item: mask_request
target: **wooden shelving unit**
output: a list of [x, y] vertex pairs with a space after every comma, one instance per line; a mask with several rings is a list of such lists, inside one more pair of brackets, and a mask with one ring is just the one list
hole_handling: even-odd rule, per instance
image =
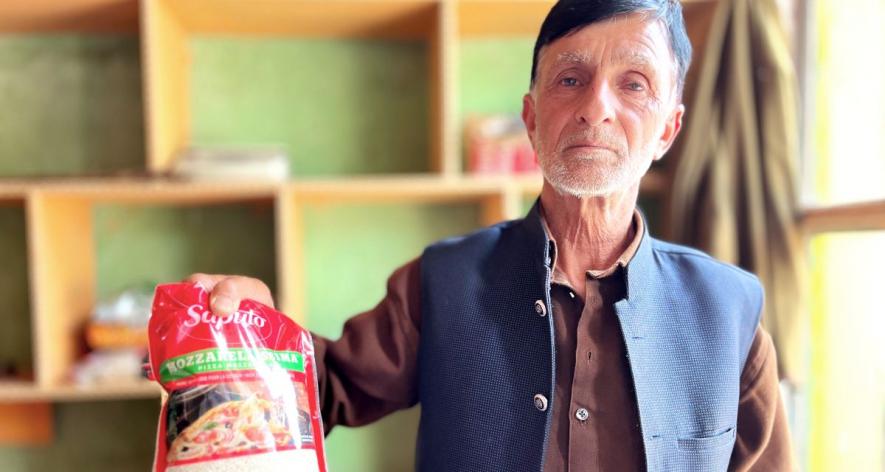
[[148, 149], [148, 169], [154, 172], [163, 172], [169, 169], [177, 151], [190, 144], [192, 126], [191, 99], [195, 87], [191, 75], [192, 64], [191, 39], [195, 36], [253, 38], [330, 38], [359, 41], [383, 39], [388, 40], [420, 40], [428, 46], [429, 111], [430, 167], [434, 172], [451, 173], [456, 171], [446, 157], [451, 154], [441, 137], [451, 133], [440, 129], [447, 124], [447, 72], [446, 61], [450, 18], [448, 2], [421, 0], [355, 1], [288, 1], [282, 0], [262, 2], [189, 0], [182, 1], [154, 0], [142, 3], [143, 33], [143, 55], [145, 63], [145, 93], [147, 109]]
[[458, 34], [462, 37], [490, 36], [495, 37], [509, 37], [516, 36], [535, 37], [545, 16], [555, 2], [551, 0], [516, 0], [512, 1], [486, 0], [464, 0], [456, 3], [458, 23]]
[[[84, 177], [9, 179], [0, 174], [0, 204], [23, 209], [26, 231], [33, 380], [0, 381], [0, 442], [30, 444], [52, 441], [52, 402], [113, 400], [158, 397], [158, 386], [146, 381], [76, 388], [67, 381], [70, 369], [79, 357], [79, 331], [99, 297], [101, 249], [96, 241], [95, 210], [108, 204], [130, 208], [178, 208], [253, 205], [269, 208], [273, 225], [271, 251], [279, 307], [305, 325], [310, 319], [305, 226], [305, 215], [319, 208], [360, 205], [467, 205], [476, 209], [475, 228], [522, 216], [527, 203], [540, 192], [541, 176], [473, 176], [463, 171], [458, 61], [462, 41], [478, 38], [533, 38], [553, 0], [161, 0], [38, 0], [0, 4], [0, 33], [15, 35], [70, 34], [139, 36], [141, 52], [141, 80], [144, 121], [143, 175], [136, 177]], [[409, 42], [419, 45], [426, 58], [426, 96], [411, 97], [426, 103], [425, 130], [427, 146], [420, 153], [399, 158], [418, 160], [424, 172], [372, 172], [373, 153], [360, 156], [369, 162], [368, 172], [302, 176], [285, 183], [187, 182], [166, 178], [178, 151], [194, 143], [194, 128], [201, 118], [194, 113], [194, 39], [208, 37], [243, 41], [288, 40], [335, 40], [348, 44]], [[666, 174], [653, 172], [642, 182], [645, 195], [664, 195], [668, 184]], [[380, 123], [385, 132], [397, 133], [399, 123]], [[354, 106], [345, 111], [370, 115], [374, 112]], [[528, 70], [517, 81], [528, 83]]]
[[4, 33], [67, 32], [108, 33], [137, 33], [139, 20], [137, 0], [33, 0], [26, 2], [3, 2], [0, 6], [0, 30]]
[[29, 382], [10, 381], [6, 382], [0, 382], [0, 402], [6, 403], [29, 402], [82, 401], [91, 401], [125, 399], [158, 398], [162, 389], [154, 382], [145, 380], [143, 381], [119, 382], [113, 384], [84, 387], [69, 385], [60, 385], [52, 387], [38, 387]]

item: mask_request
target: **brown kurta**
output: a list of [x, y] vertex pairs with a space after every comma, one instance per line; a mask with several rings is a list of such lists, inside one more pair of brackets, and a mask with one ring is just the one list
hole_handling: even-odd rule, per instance
[[[635, 251], [644, 231], [641, 216], [634, 219], [635, 239], [616, 264], [605, 271], [588, 271], [585, 286], [578, 290], [570, 286], [562, 274], [555, 270], [551, 284], [552, 310], [556, 336], [556, 383], [552, 405], [553, 420], [545, 460], [545, 471], [629, 471], [645, 469], [643, 446], [631, 374], [623, 339], [613, 306], [625, 293], [623, 270]], [[388, 281], [388, 293], [376, 307], [351, 319], [345, 324], [342, 337], [334, 342], [314, 335], [324, 424], [327, 432], [336, 424], [355, 426], [370, 423], [389, 413], [417, 404], [417, 348], [420, 337], [420, 259], [415, 259], [395, 271]], [[778, 387], [776, 356], [769, 336], [762, 328], [758, 328], [742, 374], [736, 443], [731, 461], [730, 470], [788, 471], [793, 469], [788, 427]]]

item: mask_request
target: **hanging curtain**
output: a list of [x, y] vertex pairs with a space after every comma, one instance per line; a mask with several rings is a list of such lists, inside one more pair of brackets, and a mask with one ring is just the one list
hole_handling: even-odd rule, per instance
[[804, 371], [805, 342], [801, 288], [802, 267], [800, 238], [797, 223], [797, 194], [796, 190], [798, 145], [797, 87], [787, 40], [775, 0], [719, 0], [705, 42], [695, 46], [703, 49], [688, 103], [685, 128], [674, 152], [668, 226], [673, 240], [703, 249], [715, 257], [738, 265], [758, 275], [766, 290], [763, 324], [773, 337], [778, 353], [781, 376], [799, 382]]

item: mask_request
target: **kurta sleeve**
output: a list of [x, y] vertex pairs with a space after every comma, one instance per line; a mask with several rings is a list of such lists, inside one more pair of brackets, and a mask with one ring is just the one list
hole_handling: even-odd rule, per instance
[[741, 377], [741, 388], [737, 426], [737, 436], [730, 463], [729, 470], [736, 471], [791, 471], [796, 470], [792, 449], [788, 423], [783, 402], [780, 393], [776, 353], [771, 337], [762, 327], [758, 327]]
[[345, 323], [341, 337], [335, 341], [313, 334], [321, 409], [326, 435], [335, 425], [358, 426], [367, 424], [395, 411], [413, 406], [417, 403], [417, 351], [420, 322], [420, 259], [414, 259], [396, 270], [388, 279], [386, 295], [374, 308], [351, 318]]

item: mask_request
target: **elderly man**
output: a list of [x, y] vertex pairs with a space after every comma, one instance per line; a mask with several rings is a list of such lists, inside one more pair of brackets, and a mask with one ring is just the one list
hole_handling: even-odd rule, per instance
[[[763, 294], [755, 276], [694, 250], [652, 239], [636, 206], [640, 181], [652, 162], [664, 156], [680, 131], [684, 109], [680, 97], [691, 53], [679, 3], [674, 0], [562, 0], [553, 7], [543, 24], [535, 47], [530, 92], [524, 96], [522, 115], [545, 177], [541, 197], [526, 217], [432, 245], [389, 277], [387, 296], [372, 310], [349, 319], [338, 342], [315, 337], [326, 431], [336, 424], [364, 425], [396, 410], [422, 404], [416, 468], [423, 471], [635, 471], [791, 470], [787, 424], [778, 391], [775, 353], [769, 336], [759, 326]], [[197, 274], [191, 277], [213, 289], [213, 309], [227, 314], [246, 296], [272, 305], [269, 288], [255, 279]]]

